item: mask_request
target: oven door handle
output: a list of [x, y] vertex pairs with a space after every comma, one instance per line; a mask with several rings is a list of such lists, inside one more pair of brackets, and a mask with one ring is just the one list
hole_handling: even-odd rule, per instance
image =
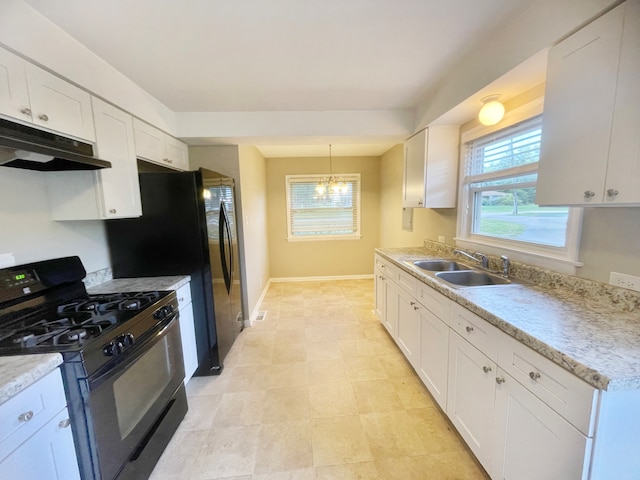
[[90, 390], [92, 390], [111, 378], [120, 374], [123, 368], [132, 364], [148, 350], [146, 347], [156, 343], [162, 339], [167, 333], [170, 328], [177, 327], [177, 322], [173, 322], [179, 318], [179, 312], [176, 310], [173, 314], [162, 320], [154, 329], [151, 333], [141, 337], [141, 343], [135, 342], [132, 348], [114, 357], [113, 361], [106, 364], [92, 375], [88, 378]]

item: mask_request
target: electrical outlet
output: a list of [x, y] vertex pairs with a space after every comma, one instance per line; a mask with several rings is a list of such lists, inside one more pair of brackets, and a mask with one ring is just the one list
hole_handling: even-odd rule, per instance
[[438, 242], [443, 243], [447, 242], [446, 241], [446, 239], [444, 235], [439, 235], [438, 238]]
[[620, 273], [616, 272], [610, 272], [609, 284], [619, 287], [628, 289], [636, 291], [640, 291], [640, 277]]

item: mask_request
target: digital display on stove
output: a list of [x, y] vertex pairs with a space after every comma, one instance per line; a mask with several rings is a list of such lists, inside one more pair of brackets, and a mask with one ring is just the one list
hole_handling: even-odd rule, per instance
[[2, 276], [1, 281], [2, 287], [7, 289], [19, 287], [23, 287], [37, 282], [37, 277], [33, 271], [25, 270], [24, 271], [12, 272], [8, 274]]

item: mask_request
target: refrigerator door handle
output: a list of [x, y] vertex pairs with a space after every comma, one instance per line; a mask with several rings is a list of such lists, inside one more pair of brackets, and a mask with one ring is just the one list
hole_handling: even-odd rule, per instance
[[[220, 251], [222, 270], [226, 288], [229, 294], [231, 290], [231, 283], [232, 251], [229, 236], [230, 232], [226, 210], [224, 205], [221, 201], [220, 207], [219, 220], [219, 231]], [[227, 250], [228, 252], [229, 261], [227, 261]], [[229, 238], [229, 244], [226, 243]]]

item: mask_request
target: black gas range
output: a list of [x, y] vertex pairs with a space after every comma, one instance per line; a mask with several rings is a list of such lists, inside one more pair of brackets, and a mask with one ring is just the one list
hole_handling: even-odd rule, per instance
[[184, 373], [178, 321], [178, 305], [175, 292], [159, 291], [88, 295], [82, 281], [86, 274], [79, 257], [64, 257], [0, 270], [0, 355], [21, 355], [58, 352], [63, 356], [62, 372], [82, 480], [146, 479], [187, 410], [183, 383]]

